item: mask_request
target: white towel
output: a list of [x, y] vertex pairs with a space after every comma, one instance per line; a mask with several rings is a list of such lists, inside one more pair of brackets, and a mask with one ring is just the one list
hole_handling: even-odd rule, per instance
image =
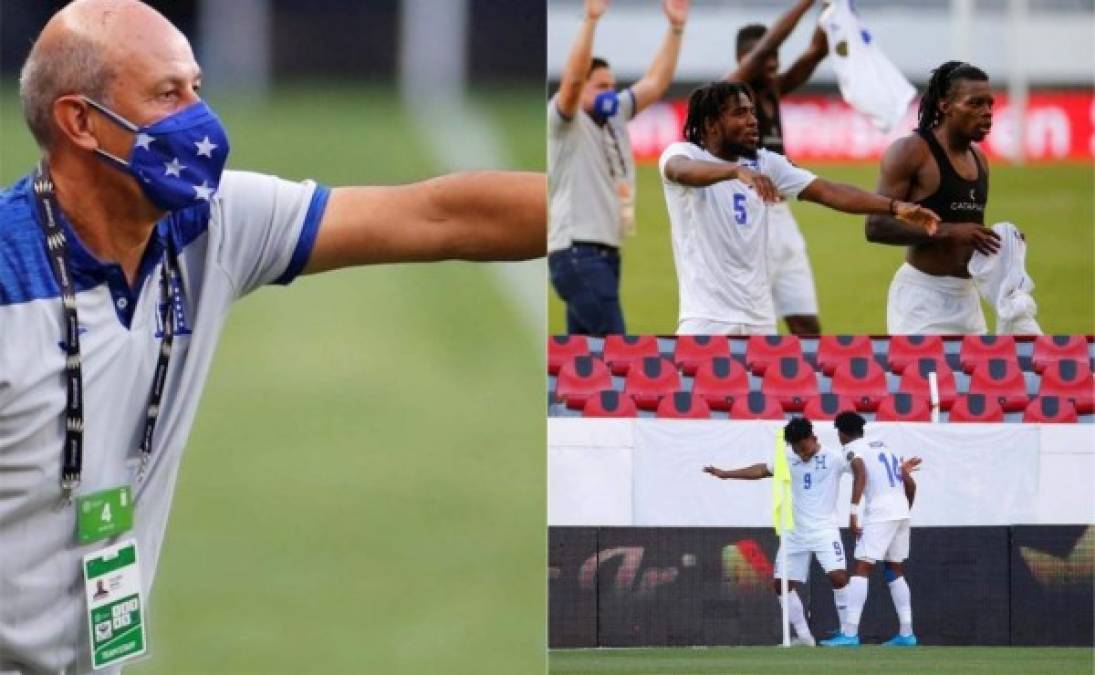
[[869, 117], [878, 129], [886, 133], [901, 121], [916, 93], [915, 88], [879, 48], [871, 33], [861, 24], [860, 19], [849, 0], [833, 0], [822, 12], [818, 20], [827, 37], [832, 64], [837, 75], [840, 92], [845, 101], [855, 109]]
[[997, 315], [997, 334], [1041, 335], [1042, 331], [1036, 320], [1037, 306], [1031, 294], [1035, 286], [1025, 267], [1026, 244], [1022, 234], [1015, 225], [1009, 222], [995, 223], [991, 228], [1000, 238], [1000, 248], [996, 254], [986, 255], [975, 251], [968, 265], [968, 270], [981, 296], [994, 307]]

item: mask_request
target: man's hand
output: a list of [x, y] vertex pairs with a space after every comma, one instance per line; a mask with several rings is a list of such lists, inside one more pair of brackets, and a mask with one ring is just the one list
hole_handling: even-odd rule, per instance
[[723, 476], [721, 470], [713, 466], [708, 465], [703, 468], [703, 472], [707, 473], [721, 479]]
[[981, 224], [965, 222], [967, 223], [948, 223], [941, 233], [942, 237], [956, 242], [962, 245], [970, 246], [975, 250], [986, 255], [995, 254], [999, 249], [999, 236], [992, 230]]
[[663, 10], [669, 22], [673, 28], [678, 29], [683, 28], [688, 16], [690, 4], [690, 0], [663, 0]]
[[914, 471], [918, 470], [919, 467], [922, 462], [921, 458], [917, 457], [913, 457], [906, 460], [903, 457], [900, 465], [900, 469], [903, 475], [907, 475]]
[[605, 13], [608, 5], [608, 0], [585, 0], [585, 19], [596, 21]]
[[771, 179], [760, 173], [747, 168], [743, 166], [739, 166], [736, 170], [735, 178], [740, 181], [753, 188], [764, 202], [771, 203], [779, 201], [779, 193]]
[[939, 216], [933, 211], [913, 203], [901, 201], [894, 202], [894, 214], [897, 219], [910, 224], [923, 227], [928, 236], [934, 236], [938, 230], [940, 222]]
[[849, 526], [854, 536], [858, 539], [862, 534], [862, 529], [858, 522], [858, 518], [855, 514], [851, 514], [850, 519]]

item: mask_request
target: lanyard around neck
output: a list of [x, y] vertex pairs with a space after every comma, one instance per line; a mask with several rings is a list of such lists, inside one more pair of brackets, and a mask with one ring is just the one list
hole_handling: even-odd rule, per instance
[[[80, 484], [83, 461], [83, 434], [84, 426], [82, 370], [75, 286], [69, 267], [67, 237], [59, 221], [59, 212], [54, 196], [54, 186], [46, 168], [41, 166], [34, 177], [33, 188], [40, 216], [39, 220], [46, 240], [48, 257], [60, 290], [65, 329], [65, 344], [66, 358], [64, 374], [66, 383], [65, 440], [62, 448], [60, 486], [64, 497], [68, 500]], [[170, 236], [167, 236], [161, 269], [160, 288], [164, 308], [162, 315], [163, 334], [151, 387], [140, 449], [142, 473], [151, 455], [153, 435], [159, 414], [172, 348], [174, 333], [173, 291], [177, 288], [178, 271]]]

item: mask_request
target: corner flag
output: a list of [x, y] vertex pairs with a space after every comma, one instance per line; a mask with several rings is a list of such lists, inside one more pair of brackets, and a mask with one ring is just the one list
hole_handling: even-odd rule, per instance
[[773, 524], [777, 535], [782, 535], [785, 529], [789, 530], [794, 528], [792, 511], [791, 478], [787, 460], [783, 428], [777, 429], [775, 455], [773, 463], [772, 500]]

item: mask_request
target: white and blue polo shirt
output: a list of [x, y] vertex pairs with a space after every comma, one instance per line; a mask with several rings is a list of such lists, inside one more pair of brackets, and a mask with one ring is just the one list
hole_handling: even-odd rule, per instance
[[[81, 495], [131, 482], [160, 343], [160, 267], [166, 242], [170, 236], [178, 257], [181, 294], [174, 307], [175, 339], [150, 461], [144, 480], [136, 485], [134, 529], [121, 537], [136, 537], [142, 560], [142, 582], [148, 598], [165, 530], [178, 468], [224, 320], [232, 303], [265, 283], [289, 284], [307, 263], [330, 192], [310, 181], [298, 183], [253, 173], [226, 171], [213, 200], [170, 215], [158, 224], [140, 264], [134, 291], [128, 287], [121, 266], [100, 262], [83, 245], [69, 223], [63, 222], [68, 238], [70, 268], [76, 291], [83, 373], [84, 436]], [[77, 545], [74, 507], [58, 508], [61, 453], [64, 437], [64, 331], [59, 289], [49, 262], [29, 175], [0, 194], [0, 672], [90, 672], [80, 558], [111, 541]]]

